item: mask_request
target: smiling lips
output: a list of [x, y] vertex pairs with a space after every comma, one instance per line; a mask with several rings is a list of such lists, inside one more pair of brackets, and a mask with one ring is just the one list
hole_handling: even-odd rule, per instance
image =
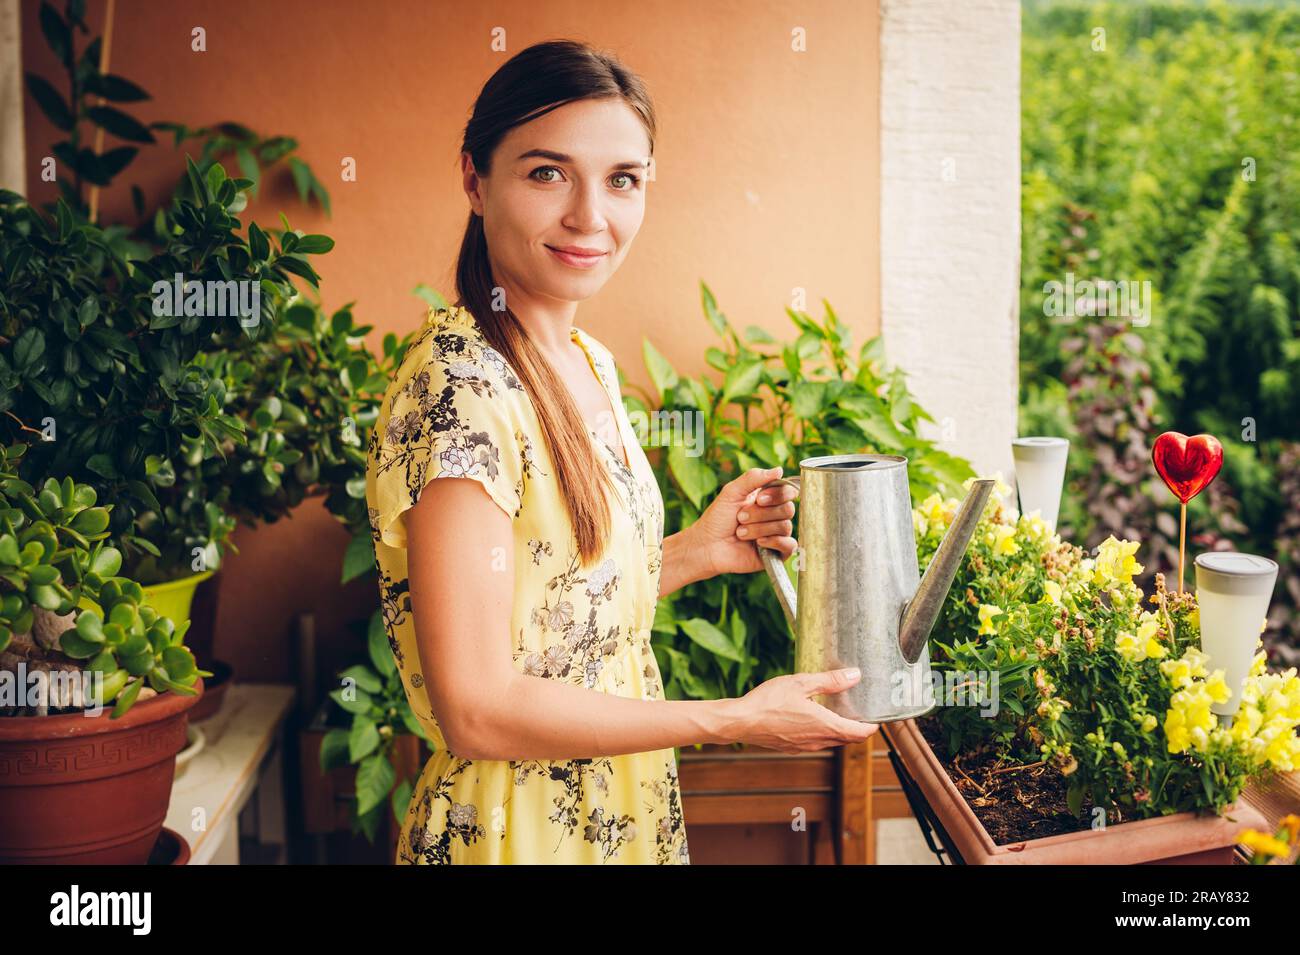
[[580, 269], [588, 269], [594, 267], [607, 253], [594, 249], [573, 246], [558, 248], [547, 245], [548, 250], [558, 259], [565, 264]]

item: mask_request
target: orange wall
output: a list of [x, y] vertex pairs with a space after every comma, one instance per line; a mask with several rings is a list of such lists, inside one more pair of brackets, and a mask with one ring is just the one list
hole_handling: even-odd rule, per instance
[[[646, 218], [633, 251], [603, 293], [580, 306], [576, 322], [610, 347], [631, 384], [649, 385], [639, 354], [646, 336], [684, 373], [700, 373], [713, 336], [699, 308], [699, 281], [706, 281], [735, 325], [757, 324], [785, 338], [793, 327], [783, 312], [795, 287], [804, 288], [813, 315], [826, 297], [860, 342], [879, 330], [879, 73], [877, 4], [864, 0], [649, 2], [622, 5], [581, 2], [482, 2], [278, 0], [274, 3], [118, 0], [109, 68], [146, 88], [154, 99], [127, 108], [142, 121], [173, 120], [193, 126], [234, 120], [266, 134], [290, 135], [332, 195], [333, 217], [301, 207], [287, 183], [263, 193], [243, 217], [273, 223], [282, 209], [295, 228], [332, 235], [338, 246], [316, 262], [326, 308], [355, 301], [358, 320], [401, 333], [421, 321], [423, 308], [410, 289], [424, 281], [450, 296], [453, 265], [468, 207], [456, 165], [460, 136], [478, 90], [500, 63], [532, 42], [559, 37], [583, 39], [613, 51], [646, 80], [659, 115], [655, 181], [649, 184]], [[324, 639], [336, 640], [343, 619], [372, 603], [369, 586], [338, 593], [335, 583], [345, 537], [321, 506], [308, 503], [289, 523], [238, 533], [240, 552], [224, 568], [216, 649], [247, 679], [289, 679], [288, 631], [294, 613], [317, 607]], [[129, 185], [136, 182], [156, 201], [183, 168], [168, 139], [145, 151], [102, 199], [102, 221], [120, 221], [130, 213]], [[39, 203], [55, 194], [36, 174], [55, 132], [27, 99], [28, 194]], [[39, 31], [36, 0], [23, 0], [23, 67], [53, 79], [57, 74]], [[197, 25], [207, 29], [207, 53], [191, 52], [190, 32]], [[341, 157], [355, 157], [359, 181], [340, 182]], [[104, 2], [90, 0], [88, 23], [102, 33]], [[496, 27], [506, 29], [507, 52], [490, 48]], [[792, 52], [791, 35], [804, 28], [807, 52]]]

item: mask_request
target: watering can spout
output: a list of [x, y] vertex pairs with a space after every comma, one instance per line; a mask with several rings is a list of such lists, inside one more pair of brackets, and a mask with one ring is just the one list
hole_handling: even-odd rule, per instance
[[917, 660], [938, 617], [995, 484], [995, 479], [987, 478], [975, 480], [952, 523], [927, 567], [914, 595], [904, 606], [899, 627], [899, 649], [909, 664]]

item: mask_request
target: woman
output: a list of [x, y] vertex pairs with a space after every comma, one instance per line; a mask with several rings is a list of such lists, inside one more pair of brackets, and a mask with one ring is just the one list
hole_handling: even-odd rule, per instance
[[763, 488], [781, 474], [754, 468], [729, 482], [691, 528], [663, 539], [663, 499], [621, 402], [614, 358], [599, 342], [572, 324], [577, 303], [597, 293], [625, 258], [644, 216], [646, 174], [655, 134], [654, 112], [641, 82], [614, 59], [574, 41], [533, 45], [506, 62], [485, 85], [466, 128], [460, 163], [471, 210], [457, 265], [457, 305], [432, 310], [388, 389], [371, 441], [367, 485], [387, 634], [413, 711], [435, 748], [412, 794], [396, 852], [398, 863], [688, 863], [674, 746], [744, 741], [792, 753], [866, 739], [877, 727], [840, 717], [809, 696], [845, 690], [858, 678], [844, 671], [786, 676], [765, 682], [741, 699], [666, 701], [650, 639], [656, 599], [698, 579], [762, 570], [756, 544], [792, 554], [793, 487]]

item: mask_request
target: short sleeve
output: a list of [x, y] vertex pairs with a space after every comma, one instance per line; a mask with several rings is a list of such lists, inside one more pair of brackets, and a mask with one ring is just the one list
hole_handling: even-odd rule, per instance
[[493, 349], [470, 338], [453, 335], [438, 348], [439, 336], [408, 360], [390, 388], [371, 436], [366, 491], [374, 540], [398, 548], [406, 548], [407, 540], [402, 514], [415, 505], [428, 482], [440, 478], [469, 478], [481, 484], [495, 503], [514, 520], [522, 509], [526, 440], [518, 428], [516, 407], [524, 388]]

